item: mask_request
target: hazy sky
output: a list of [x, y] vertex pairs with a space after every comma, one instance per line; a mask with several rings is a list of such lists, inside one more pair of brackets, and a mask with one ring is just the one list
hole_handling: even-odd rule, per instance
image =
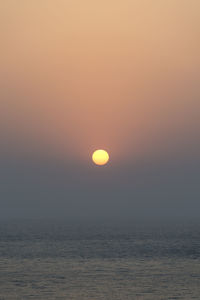
[[[1, 216], [64, 216], [68, 217], [115, 216], [189, 216], [198, 215], [200, 190], [199, 184], [200, 170], [200, 0], [98, 0], [0, 0], [0, 53], [0, 158], [1, 196], [0, 204]], [[110, 164], [103, 168], [95, 167], [91, 161], [92, 151], [98, 148], [108, 149], [111, 159]]]

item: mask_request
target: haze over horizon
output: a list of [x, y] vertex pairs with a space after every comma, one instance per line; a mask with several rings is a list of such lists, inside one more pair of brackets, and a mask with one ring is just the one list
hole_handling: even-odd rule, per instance
[[[0, 177], [1, 181], [0, 204], [0, 217], [38, 217], [97, 218], [177, 218], [198, 218], [200, 206], [199, 200], [200, 192], [199, 180], [200, 176], [200, 57], [200, 21], [199, 16], [200, 4], [198, 0], [165, 0], [105, 1], [97, 2], [89, 0], [45, 1], [6, 0], [0, 2], [1, 34], [0, 77], [1, 82], [0, 97]], [[92, 152], [99, 148], [107, 149], [110, 156], [110, 163], [101, 169], [93, 165], [91, 159]]]

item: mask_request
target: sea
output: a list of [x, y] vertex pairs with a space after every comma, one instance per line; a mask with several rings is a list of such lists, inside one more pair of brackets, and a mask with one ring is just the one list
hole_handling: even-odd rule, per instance
[[94, 221], [40, 220], [0, 220], [0, 300], [56, 299], [79, 300], [124, 300], [128, 299], [151, 300], [200, 299], [200, 223], [191, 221], [185, 222], [167, 222], [99, 221]]

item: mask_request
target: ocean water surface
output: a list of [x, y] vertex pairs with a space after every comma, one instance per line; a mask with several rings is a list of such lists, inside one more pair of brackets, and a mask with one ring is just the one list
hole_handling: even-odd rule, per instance
[[37, 220], [31, 221], [0, 221], [0, 299], [5, 300], [51, 299], [110, 300], [142, 299], [146, 300], [185, 299], [189, 300], [200, 299], [200, 224], [194, 223], [145, 223], [123, 222], [119, 223], [105, 222], [85, 222], [81, 223], [51, 220], [47, 221]]

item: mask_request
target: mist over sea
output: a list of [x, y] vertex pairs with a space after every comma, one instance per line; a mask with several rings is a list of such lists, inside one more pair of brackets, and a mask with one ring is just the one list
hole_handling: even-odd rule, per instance
[[153, 300], [162, 299], [200, 299], [200, 224], [195, 223], [183, 223], [149, 222], [145, 223], [123, 222], [73, 222], [50, 220], [20, 220], [16, 221], [0, 221], [0, 300], [29, 299], [43, 300], [48, 299], [74, 299], [89, 300], [104, 299], [108, 300], [143, 299]]

